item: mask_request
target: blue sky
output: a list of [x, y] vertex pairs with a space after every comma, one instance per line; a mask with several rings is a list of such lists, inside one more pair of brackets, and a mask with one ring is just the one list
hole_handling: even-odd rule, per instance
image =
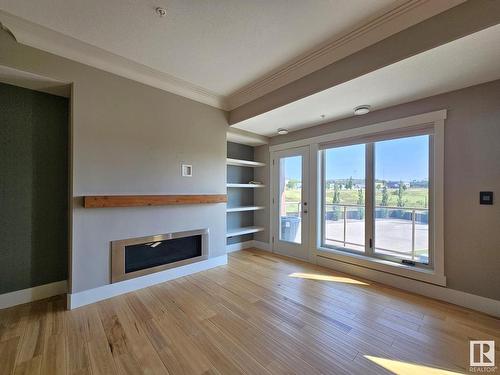
[[380, 142], [376, 142], [375, 155], [375, 178], [378, 180], [401, 180], [406, 181], [428, 179], [429, 149], [429, 136], [423, 135], [424, 136], [412, 137]]
[[[428, 135], [378, 142], [376, 143], [375, 152], [375, 176], [377, 180], [406, 181], [428, 179], [428, 164], [429, 144]], [[365, 171], [365, 145], [351, 145], [353, 146], [340, 147], [328, 150], [326, 153], [326, 169], [327, 179], [346, 179], [352, 176], [355, 179], [363, 179]], [[296, 157], [287, 159], [286, 166], [286, 178], [300, 179], [300, 158]]]

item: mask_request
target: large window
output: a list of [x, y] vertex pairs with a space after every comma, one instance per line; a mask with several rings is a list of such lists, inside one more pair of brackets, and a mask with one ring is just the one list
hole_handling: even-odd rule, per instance
[[324, 189], [324, 244], [330, 246], [337, 247], [360, 252], [364, 252], [365, 246], [365, 197], [366, 193], [365, 166], [365, 145], [351, 145], [343, 147], [332, 148], [324, 151], [325, 176]]
[[429, 225], [431, 205], [429, 190], [432, 185], [430, 170], [432, 156], [431, 149], [432, 135], [424, 133], [410, 136], [397, 136], [393, 134], [385, 138], [378, 136], [361, 143], [348, 145], [328, 145], [321, 151], [322, 169], [322, 220], [321, 247], [338, 250], [425, 268], [432, 267]]
[[397, 260], [407, 260], [425, 264], [429, 264], [429, 135], [383, 141], [374, 143], [375, 169], [375, 221], [374, 252], [378, 255]]

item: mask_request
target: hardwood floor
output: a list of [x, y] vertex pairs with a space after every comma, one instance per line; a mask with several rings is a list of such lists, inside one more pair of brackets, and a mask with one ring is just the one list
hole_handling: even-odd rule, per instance
[[469, 339], [488, 339], [500, 344], [500, 320], [482, 314], [334, 272], [330, 270], [256, 250], [248, 250], [230, 254], [228, 265], [151, 287], [71, 311], [66, 311], [63, 296], [0, 311], [0, 374], [279, 374], [284, 373], [307, 374], [445, 373], [464, 372], [469, 368]]

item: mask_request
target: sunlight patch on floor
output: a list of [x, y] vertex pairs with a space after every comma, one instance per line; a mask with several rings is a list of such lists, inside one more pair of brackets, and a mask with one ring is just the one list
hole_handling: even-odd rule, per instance
[[396, 374], [407, 375], [419, 375], [423, 374], [430, 375], [452, 375], [461, 374], [461, 373], [417, 364], [394, 360], [366, 355], [364, 357], [389, 371], [390, 371]]
[[346, 277], [319, 274], [309, 273], [293, 273], [287, 276], [291, 277], [307, 279], [313, 280], [330, 281], [342, 283], [361, 285], [369, 285], [367, 283]]

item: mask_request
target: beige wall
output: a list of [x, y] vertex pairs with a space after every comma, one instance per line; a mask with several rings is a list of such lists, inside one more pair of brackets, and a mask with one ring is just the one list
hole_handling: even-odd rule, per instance
[[[385, 121], [442, 109], [448, 109], [448, 117], [445, 123], [445, 173], [444, 177], [445, 189], [445, 271], [448, 287], [458, 290], [500, 300], [500, 80], [370, 113], [361, 117], [354, 117], [290, 133], [286, 136], [272, 137], [270, 144], [274, 145]], [[495, 201], [493, 206], [479, 205], [479, 194], [480, 190], [495, 191]]]
[[[226, 223], [225, 204], [137, 208], [82, 209], [80, 196], [92, 194], [226, 194], [226, 139], [227, 121], [225, 112], [154, 88], [16, 43], [6, 31], [0, 31], [0, 64], [73, 84], [72, 110], [73, 114], [72, 143], [72, 187], [74, 202], [72, 217], [72, 291], [76, 292], [107, 284], [110, 280], [110, 241], [120, 239], [189, 229], [210, 228], [210, 257], [225, 254], [225, 239]], [[193, 165], [193, 178], [179, 176], [181, 161]]]

